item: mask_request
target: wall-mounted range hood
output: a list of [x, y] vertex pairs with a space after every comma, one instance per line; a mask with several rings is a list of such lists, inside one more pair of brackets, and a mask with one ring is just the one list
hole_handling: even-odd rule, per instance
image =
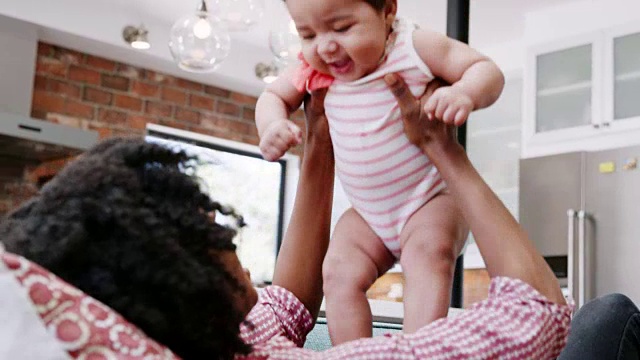
[[26, 117], [14, 114], [0, 112], [0, 160], [32, 164], [78, 155], [98, 142], [98, 132], [85, 130]]

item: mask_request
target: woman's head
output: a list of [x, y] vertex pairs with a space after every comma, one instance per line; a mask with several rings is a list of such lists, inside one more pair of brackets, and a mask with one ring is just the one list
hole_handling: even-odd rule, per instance
[[9, 251], [16, 252], [43, 266], [70, 283], [116, 310], [154, 339], [166, 345], [183, 358], [208, 357], [214, 359], [232, 357], [234, 353], [249, 351], [239, 337], [239, 325], [256, 301], [256, 293], [239, 265], [232, 240], [235, 230], [215, 223], [211, 214], [217, 212], [235, 215], [233, 211], [214, 202], [200, 190], [197, 180], [185, 174], [195, 160], [185, 154], [139, 140], [112, 139], [101, 143], [70, 164], [44, 187], [40, 194], [12, 213], [0, 225], [0, 237]]
[[384, 52], [387, 38], [396, 14], [397, 4], [396, 0], [286, 0], [286, 4], [298, 30], [302, 43], [302, 51], [305, 59], [312, 67], [321, 72], [329, 74], [342, 81], [352, 81], [360, 78], [370, 73], [376, 69]]

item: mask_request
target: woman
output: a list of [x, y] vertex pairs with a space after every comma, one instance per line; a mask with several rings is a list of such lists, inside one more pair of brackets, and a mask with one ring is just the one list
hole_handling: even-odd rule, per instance
[[553, 274], [508, 211], [479, 176], [454, 138], [453, 128], [423, 117], [421, 103], [412, 97], [400, 79], [388, 75], [387, 80], [406, 118], [405, 128], [410, 140], [435, 162], [473, 232], [492, 279], [489, 298], [454, 318], [441, 319], [409, 335], [402, 334], [358, 340], [318, 353], [300, 348], [317, 315], [322, 298], [321, 265], [328, 245], [333, 183], [333, 159], [326, 121], [322, 111], [323, 94], [315, 94], [305, 108], [309, 120], [300, 183], [290, 224], [284, 239], [275, 270], [273, 285], [260, 291], [260, 300], [240, 265], [231, 240], [234, 231], [211, 221], [211, 212], [233, 213], [201, 193], [195, 180], [183, 173], [189, 162], [188, 156], [137, 140], [112, 140], [99, 145], [60, 173], [34, 200], [12, 213], [0, 227], [0, 235], [9, 250], [28, 257], [115, 310], [154, 339], [186, 359], [227, 359], [232, 357], [286, 359], [452, 358], [555, 358], [565, 344], [571, 314]]

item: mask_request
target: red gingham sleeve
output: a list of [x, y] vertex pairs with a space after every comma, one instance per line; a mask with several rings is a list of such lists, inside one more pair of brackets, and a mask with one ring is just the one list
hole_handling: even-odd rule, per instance
[[285, 289], [277, 286], [270, 286], [260, 290], [258, 302], [251, 311], [246, 318], [246, 324], [241, 325], [241, 335], [244, 341], [250, 344], [258, 344], [263, 343], [273, 338], [283, 336], [297, 346], [302, 346], [306, 340], [306, 336], [312, 328], [313, 320], [309, 312], [301, 302], [292, 293]]
[[494, 278], [491, 283], [488, 299], [478, 303], [457, 316], [442, 319], [432, 323], [413, 334], [405, 335], [401, 334], [370, 339], [365, 339], [335, 347], [323, 354], [322, 359], [409, 359], [555, 359], [566, 343], [572, 311], [570, 306], [552, 303], [529, 285], [519, 280], [507, 278]]
[[396, 334], [352, 341], [322, 352], [299, 348], [311, 324], [308, 312], [299, 310], [305, 308], [285, 289], [273, 289], [268, 291], [248, 317], [258, 326], [251, 332], [242, 332], [255, 344], [254, 351], [247, 359], [295, 360], [304, 359], [400, 360], [423, 359], [555, 359], [566, 343], [572, 311], [570, 306], [552, 303], [529, 285], [519, 280], [507, 278], [493, 278], [488, 298], [458, 315], [436, 321], [412, 334]]

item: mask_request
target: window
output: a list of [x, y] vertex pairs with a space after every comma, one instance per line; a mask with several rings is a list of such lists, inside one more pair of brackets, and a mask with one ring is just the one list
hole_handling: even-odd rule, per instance
[[[276, 257], [289, 216], [294, 197], [295, 185], [298, 175], [298, 157], [289, 155], [277, 162], [270, 162], [263, 160], [257, 147], [242, 143], [230, 141], [167, 127], [148, 124], [146, 140], [179, 148], [204, 160], [202, 164], [196, 165], [195, 174], [201, 182], [202, 188], [212, 199], [224, 205], [230, 205], [243, 216], [247, 226], [241, 229], [234, 240], [241, 263], [250, 270], [252, 279], [256, 285], [267, 284], [272, 281]], [[216, 221], [231, 223], [231, 219], [222, 216]]]

